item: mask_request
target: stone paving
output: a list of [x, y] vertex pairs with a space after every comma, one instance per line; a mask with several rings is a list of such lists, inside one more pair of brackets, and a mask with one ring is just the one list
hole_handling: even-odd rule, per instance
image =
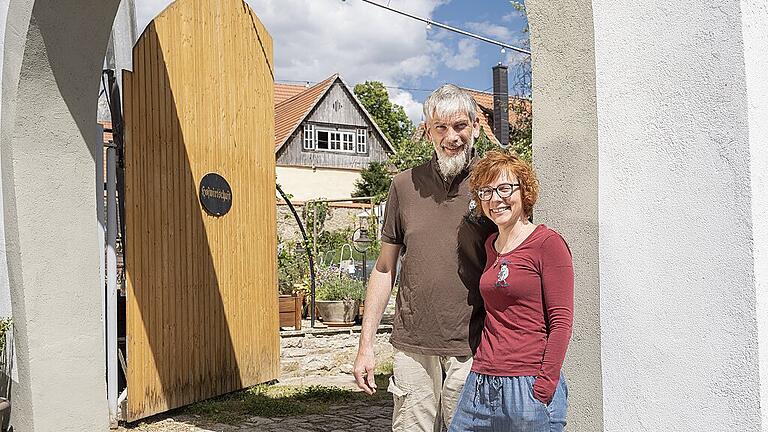
[[205, 421], [202, 417], [191, 415], [165, 416], [158, 417], [153, 420], [128, 427], [120, 427], [117, 432], [277, 432], [382, 432], [391, 431], [392, 400], [388, 398], [375, 400], [350, 403], [345, 405], [331, 406], [326, 413], [301, 416], [295, 416], [280, 418], [252, 417], [239, 425], [212, 424]]

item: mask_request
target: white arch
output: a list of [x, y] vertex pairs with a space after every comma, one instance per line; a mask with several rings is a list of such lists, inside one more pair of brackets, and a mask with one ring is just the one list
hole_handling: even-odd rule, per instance
[[[578, 275], [577, 324], [566, 370], [571, 378], [571, 429], [578, 431], [693, 430], [702, 431], [760, 431], [768, 427], [768, 181], [768, 146], [760, 145], [768, 134], [768, 104], [766, 83], [768, 11], [763, 1], [717, 2], [634, 2], [627, 0], [527, 0], [533, 51], [535, 113], [534, 132], [535, 158], [544, 191], [538, 217], [562, 231], [574, 249]], [[118, 0], [6, 0], [9, 24], [5, 29], [0, 130], [6, 246], [19, 357], [19, 384], [14, 387], [14, 425], [17, 430], [106, 430], [107, 424], [98, 274], [92, 150], [97, 141], [89, 126], [95, 117], [98, 76]]]
[[95, 167], [92, 152], [101, 145], [95, 133], [96, 103], [100, 74], [111, 27], [119, 0], [9, 0], [2, 60], [3, 64], [0, 147], [2, 163], [5, 244], [14, 318], [19, 378], [12, 391], [12, 425], [19, 431], [95, 431], [107, 429], [109, 421], [104, 374], [103, 323], [101, 317], [102, 288], [98, 275], [99, 250], [95, 227]]

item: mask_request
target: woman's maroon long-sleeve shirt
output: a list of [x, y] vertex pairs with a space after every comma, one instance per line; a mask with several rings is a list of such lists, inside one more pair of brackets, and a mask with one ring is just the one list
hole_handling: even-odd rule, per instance
[[574, 287], [574, 277], [571, 253], [565, 241], [558, 233], [542, 224], [537, 227], [516, 249], [504, 254], [498, 254], [493, 245], [498, 233], [492, 234], [486, 241], [487, 262], [480, 280], [480, 291], [485, 305], [486, 315], [480, 343], [474, 358], [472, 371], [494, 376], [535, 376], [534, 396], [547, 404], [552, 398], [560, 377], [560, 372], [572, 332]]

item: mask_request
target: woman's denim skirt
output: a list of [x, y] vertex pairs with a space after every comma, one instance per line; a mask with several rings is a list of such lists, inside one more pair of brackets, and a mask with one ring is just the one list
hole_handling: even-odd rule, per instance
[[535, 380], [534, 376], [502, 377], [492, 376], [470, 372], [461, 395], [448, 432], [488, 431], [509, 432], [562, 432], [566, 424], [568, 390], [565, 377], [562, 373], [553, 398], [547, 406], [533, 397], [533, 385]]

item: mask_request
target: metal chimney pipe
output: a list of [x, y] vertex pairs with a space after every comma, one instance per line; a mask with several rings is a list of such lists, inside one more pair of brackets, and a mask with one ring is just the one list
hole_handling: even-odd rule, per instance
[[509, 111], [508, 78], [508, 67], [502, 64], [498, 64], [492, 68], [493, 72], [493, 128], [494, 134], [504, 149], [509, 146]]

